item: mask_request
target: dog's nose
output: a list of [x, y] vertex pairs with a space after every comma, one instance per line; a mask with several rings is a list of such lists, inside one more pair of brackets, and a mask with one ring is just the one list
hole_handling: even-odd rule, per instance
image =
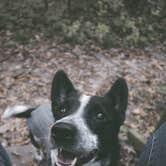
[[55, 141], [59, 143], [72, 143], [74, 141], [76, 134], [76, 130], [75, 126], [74, 126], [71, 124], [59, 122], [60, 123], [56, 123], [53, 127], [52, 126], [51, 133]]

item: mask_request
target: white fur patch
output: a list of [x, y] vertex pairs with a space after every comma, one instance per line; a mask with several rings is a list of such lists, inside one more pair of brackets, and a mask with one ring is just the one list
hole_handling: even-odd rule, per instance
[[81, 146], [85, 148], [86, 151], [90, 151], [96, 148], [97, 148], [98, 140], [97, 141], [97, 136], [91, 132], [85, 121], [84, 117], [83, 116], [84, 110], [87, 105], [89, 102], [91, 98], [91, 96], [82, 95], [80, 99], [80, 102], [81, 104], [78, 110], [74, 116], [75, 116], [75, 123], [77, 127], [79, 132], [80, 132], [81, 139], [82, 141], [80, 142]]
[[24, 105], [14, 105], [16, 106], [8, 107], [7, 108], [4, 112], [2, 116], [2, 118], [10, 118], [16, 116], [18, 114], [25, 112], [29, 109], [29, 107]]
[[58, 154], [58, 150], [56, 149], [52, 149], [51, 152], [51, 165], [54, 166], [55, 166], [55, 164], [58, 166], [62, 166], [58, 164], [58, 159], [57, 158]]
[[37, 150], [35, 155], [35, 159], [39, 162], [41, 162], [44, 158], [43, 152], [41, 150]]

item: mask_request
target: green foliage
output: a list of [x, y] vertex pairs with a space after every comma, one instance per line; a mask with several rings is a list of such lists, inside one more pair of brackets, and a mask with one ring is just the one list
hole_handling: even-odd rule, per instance
[[[24, 31], [35, 32], [41, 32], [50, 37], [58, 34], [64, 37], [65, 41], [83, 43], [87, 40], [91, 39], [99, 43], [105, 47], [113, 47], [122, 44], [129, 46], [132, 45], [144, 44], [158, 40], [164, 41], [166, 38], [166, 28], [165, 30], [166, 22], [166, 0], [153, 0], [149, 1], [145, 0], [86, 0], [64, 0], [58, 1], [52, 0], [44, 1], [49, 3], [46, 5], [43, 0], [17, 0], [13, 1], [9, 0], [0, 0], [0, 29], [7, 29], [17, 31], [16, 35], [16, 39], [20, 41], [27, 41], [28, 35], [22, 32]], [[46, 9], [48, 4], [48, 11]]]
[[18, 30], [18, 32], [17, 30], [14, 36], [14, 39], [18, 42], [25, 44], [28, 43], [31, 36], [32, 35], [27, 32], [22, 30]]

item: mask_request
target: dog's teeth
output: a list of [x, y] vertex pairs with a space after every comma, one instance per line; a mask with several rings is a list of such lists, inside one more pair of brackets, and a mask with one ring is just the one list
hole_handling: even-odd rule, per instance
[[74, 166], [76, 163], [77, 162], [77, 158], [75, 157], [71, 165], [72, 166]]

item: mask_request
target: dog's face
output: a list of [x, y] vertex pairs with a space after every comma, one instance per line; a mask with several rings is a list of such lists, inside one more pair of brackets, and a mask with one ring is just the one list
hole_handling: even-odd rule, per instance
[[109, 91], [103, 97], [97, 96], [90, 96], [80, 93], [76, 90], [71, 82], [67, 76], [63, 71], [58, 71], [55, 76], [53, 80], [51, 94], [52, 108], [52, 112], [56, 121], [51, 128], [51, 139], [53, 150], [52, 148], [51, 155], [53, 165], [62, 166], [66, 166], [83, 165], [92, 162], [98, 158], [100, 154], [107, 154], [117, 138], [120, 126], [123, 122], [125, 117], [125, 112], [127, 105], [128, 91], [127, 87], [126, 82], [122, 79], [117, 80]]

